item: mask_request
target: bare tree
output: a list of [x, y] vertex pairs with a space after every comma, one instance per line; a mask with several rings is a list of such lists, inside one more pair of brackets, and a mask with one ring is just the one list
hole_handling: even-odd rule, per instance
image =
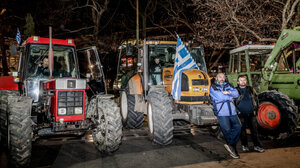
[[[143, 38], [146, 38], [147, 19], [148, 17], [156, 12], [157, 6], [157, 0], [147, 0], [146, 3], [142, 3], [142, 5], [139, 5], [144, 7], [140, 8], [139, 9], [139, 14], [142, 18], [142, 22]], [[134, 3], [133, 0], [129, 0], [131, 6], [135, 11], [136, 9], [136, 3], [135, 3], [136, 1], [134, 0]], [[144, 2], [146, 1], [141, 1]]]
[[[281, 9], [280, 11], [282, 15], [282, 18], [281, 29], [285, 29], [289, 27], [288, 24], [294, 21], [292, 20], [296, 20], [295, 15], [297, 10], [299, 15], [300, 10], [299, 12], [300, 4], [299, 6], [300, 0], [274, 0], [274, 7], [278, 9], [278, 8]], [[298, 11], [297, 9], [298, 6]], [[294, 25], [293, 23], [292, 25]], [[299, 25], [299, 22], [298, 23]]]
[[81, 6], [77, 6], [72, 9], [75, 10], [83, 8], [90, 8], [92, 17], [93, 25], [94, 31], [93, 29], [93, 34], [94, 42], [99, 43], [99, 34], [100, 24], [101, 18], [104, 12], [107, 11], [109, 2], [109, 0], [102, 0], [104, 1], [98, 0], [87, 0], [85, 5]]
[[213, 40], [223, 42], [223, 44], [230, 43], [234, 43], [237, 47], [243, 43], [250, 41], [267, 42], [265, 41], [275, 42], [282, 29], [291, 27], [295, 23], [296, 19], [295, 15], [298, 10], [299, 13], [299, 4], [300, 0], [279, 0], [275, 1], [253, 0], [192, 0], [192, 4], [195, 8], [195, 13], [198, 13], [198, 20], [194, 26], [198, 28], [197, 31], [198, 35], [206, 37], [205, 31], [207, 31], [214, 36]]

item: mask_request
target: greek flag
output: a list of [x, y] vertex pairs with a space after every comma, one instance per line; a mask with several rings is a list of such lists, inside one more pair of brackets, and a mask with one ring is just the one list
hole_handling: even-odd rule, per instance
[[199, 69], [196, 63], [192, 57], [182, 41], [178, 35], [177, 34], [177, 38], [176, 55], [174, 69], [172, 85], [172, 92], [173, 99], [177, 100], [181, 100], [180, 96], [181, 94], [181, 84], [182, 72], [186, 70], [195, 68]]
[[21, 37], [20, 33], [19, 28], [17, 28], [17, 32], [16, 39], [18, 44], [22, 43], [21, 42]]

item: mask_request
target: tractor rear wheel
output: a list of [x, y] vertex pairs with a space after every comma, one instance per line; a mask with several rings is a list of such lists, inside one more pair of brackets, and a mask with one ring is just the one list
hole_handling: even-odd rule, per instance
[[[100, 95], [93, 99], [97, 99], [95, 100], [91, 100], [89, 107], [90, 108], [95, 110], [94, 114], [91, 119], [94, 123], [95, 127], [92, 134], [93, 135], [94, 143], [96, 147], [100, 152], [105, 154], [109, 154], [119, 149], [120, 143], [121, 145], [122, 131], [122, 123], [121, 119], [120, 110], [116, 103], [115, 103], [113, 99], [111, 99]], [[91, 106], [95, 106], [96, 104], [96, 108], [92, 108]]]
[[260, 135], [266, 135], [272, 139], [284, 139], [292, 135], [296, 130], [298, 123], [299, 118], [298, 109], [293, 100], [283, 93], [272, 90], [270, 91], [266, 91], [259, 94], [258, 96], [260, 103], [259, 109], [258, 110], [257, 119], [259, 127], [258, 127]]
[[16, 96], [17, 94], [17, 92], [16, 91], [4, 90], [0, 90], [0, 139], [1, 145], [5, 147], [6, 144], [7, 146], [8, 128], [7, 126], [8, 122], [8, 115], [7, 111], [8, 101], [8, 96]]
[[135, 95], [131, 94], [129, 94], [129, 90], [128, 87], [121, 93], [121, 97], [120, 101], [121, 105], [121, 110], [124, 126], [129, 129], [138, 129], [142, 127], [144, 120], [144, 114], [143, 112], [139, 112], [134, 110], [135, 104]]
[[8, 138], [9, 160], [12, 167], [29, 167], [30, 163], [31, 156], [32, 142], [33, 131], [32, 130], [32, 122], [30, 117], [31, 115], [31, 109], [32, 99], [28, 97], [14, 96], [9, 96], [8, 99], [9, 124], [8, 125]]
[[171, 99], [169, 99], [169, 96], [167, 92], [163, 89], [158, 89], [156, 90], [150, 91], [149, 95], [148, 96], [148, 113], [147, 115], [148, 119], [148, 123], [150, 135], [150, 139], [155, 143], [159, 144], [160, 145], [168, 145], [172, 143], [173, 135], [173, 131], [174, 127], [173, 126], [172, 105]]

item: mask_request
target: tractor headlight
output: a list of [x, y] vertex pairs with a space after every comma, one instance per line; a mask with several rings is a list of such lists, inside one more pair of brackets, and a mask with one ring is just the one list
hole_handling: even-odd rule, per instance
[[202, 90], [203, 92], [207, 92], [208, 91], [208, 87], [203, 87]]
[[195, 92], [199, 92], [200, 90], [200, 88], [198, 87], [194, 87], [193, 90]]
[[75, 112], [73, 113], [78, 114], [82, 114], [82, 107], [75, 107]]
[[121, 81], [117, 80], [119, 81], [115, 81], [113, 85], [114, 89], [121, 89], [122, 85]]
[[58, 111], [58, 115], [66, 115], [66, 108], [59, 108]]

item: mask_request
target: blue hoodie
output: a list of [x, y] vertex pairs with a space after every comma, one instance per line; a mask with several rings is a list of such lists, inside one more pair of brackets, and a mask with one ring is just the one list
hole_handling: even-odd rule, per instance
[[[216, 80], [214, 82], [210, 88], [210, 94], [213, 106], [213, 111], [216, 116], [226, 116], [237, 115], [236, 109], [234, 104], [233, 99], [238, 97], [239, 95], [237, 89], [236, 89], [230, 84], [226, 82], [225, 81], [223, 85], [219, 85]], [[223, 94], [222, 91], [230, 91], [231, 93], [227, 95]]]

